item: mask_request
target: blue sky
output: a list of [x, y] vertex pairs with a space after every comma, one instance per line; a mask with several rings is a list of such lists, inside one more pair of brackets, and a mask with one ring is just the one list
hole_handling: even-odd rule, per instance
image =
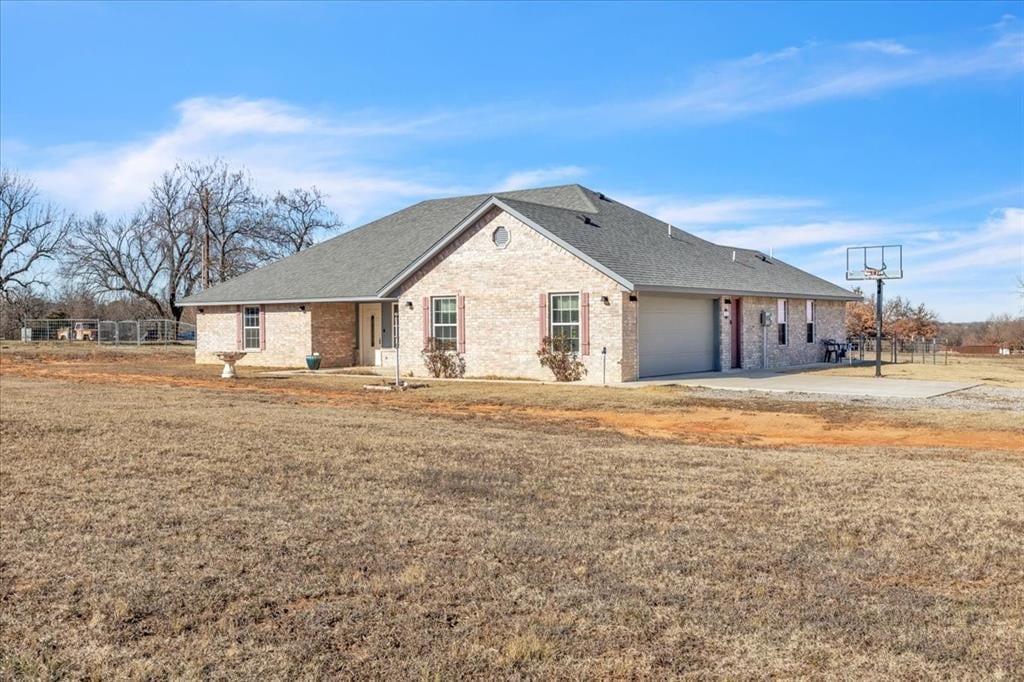
[[0, 6], [0, 154], [4, 163], [31, 176], [48, 197], [77, 211], [127, 211], [141, 201], [158, 173], [178, 161], [217, 156], [248, 168], [264, 190], [318, 184], [347, 224], [355, 226], [420, 199], [503, 188], [581, 182], [709, 239], [763, 250], [842, 283], [846, 244], [903, 242], [905, 278], [887, 290], [930, 304], [947, 320], [961, 321], [1021, 310], [1014, 279], [1024, 272], [1024, 7], [1021, 3], [567, 4], [130, 4], [3, 2]]

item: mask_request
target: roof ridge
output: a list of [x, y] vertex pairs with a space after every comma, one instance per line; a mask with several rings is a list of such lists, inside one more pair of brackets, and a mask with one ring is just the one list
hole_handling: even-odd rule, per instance
[[[600, 210], [587, 195], [585, 188], [577, 184], [557, 186], [495, 193], [491, 195], [500, 199], [507, 198], [535, 205], [562, 210], [598, 214]], [[575, 190], [576, 200], [581, 200], [587, 208], [573, 207], [527, 198], [518, 195], [534, 196], [538, 193], [565, 189]]]
[[[493, 195], [498, 201], [507, 201], [516, 203], [527, 204], [553, 210], [562, 211], [569, 213], [578, 214], [581, 209], [574, 208], [570, 208], [526, 200], [524, 199], [499, 195]], [[592, 211], [583, 211], [586, 213], [600, 213], [596, 210]]]

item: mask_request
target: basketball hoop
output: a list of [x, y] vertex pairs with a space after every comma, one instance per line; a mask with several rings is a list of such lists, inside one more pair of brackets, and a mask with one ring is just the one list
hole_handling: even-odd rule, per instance
[[902, 245], [879, 245], [877, 246], [860, 246], [847, 248], [846, 269], [846, 277], [847, 281], [872, 280], [901, 279], [903, 275], [902, 266]]
[[[902, 245], [879, 245], [875, 246], [866, 246], [848, 247], [846, 257], [846, 277], [847, 281], [867, 280], [876, 282], [875, 307], [875, 322], [876, 326], [875, 343], [875, 377], [881, 377], [881, 347], [883, 332], [883, 284], [886, 279], [899, 279], [903, 278], [902, 261]], [[888, 264], [894, 264], [891, 270]]]

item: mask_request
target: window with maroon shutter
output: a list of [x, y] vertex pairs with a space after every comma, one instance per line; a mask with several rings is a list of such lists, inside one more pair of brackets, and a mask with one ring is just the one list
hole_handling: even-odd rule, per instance
[[458, 317], [458, 302], [456, 296], [443, 296], [431, 298], [432, 318], [432, 334], [439, 349], [447, 350], [459, 350], [459, 334], [460, 326]]
[[429, 297], [424, 296], [422, 300], [422, 322], [423, 346], [426, 350], [429, 346], [429, 339], [431, 336], [431, 307]]
[[590, 310], [589, 297], [589, 293], [583, 292], [580, 299], [580, 351], [582, 355], [590, 355], [590, 341], [589, 316]]
[[807, 300], [805, 305], [806, 307], [806, 343], [814, 343], [815, 337], [815, 302], [812, 300]]
[[564, 294], [551, 294], [549, 302], [550, 316], [550, 336], [555, 350], [567, 350], [574, 353], [580, 353], [580, 295], [576, 293], [566, 293]]
[[245, 306], [242, 311], [243, 324], [242, 349], [248, 351], [259, 350], [261, 346], [261, 330], [260, 326], [261, 316], [261, 309], [257, 306]]
[[465, 353], [465, 301], [463, 296], [459, 295], [457, 298], [457, 353]]
[[266, 337], [265, 310], [261, 305], [259, 315], [259, 346], [261, 351], [266, 350]]
[[236, 350], [243, 350], [243, 323], [242, 306], [236, 306], [236, 312], [235, 316], [236, 320]]
[[541, 293], [539, 296], [539, 329], [538, 346], [542, 348], [545, 337], [549, 337], [547, 305], [548, 297], [547, 293]]
[[784, 299], [778, 299], [777, 304], [777, 310], [776, 323], [778, 331], [778, 345], [788, 345], [788, 300]]

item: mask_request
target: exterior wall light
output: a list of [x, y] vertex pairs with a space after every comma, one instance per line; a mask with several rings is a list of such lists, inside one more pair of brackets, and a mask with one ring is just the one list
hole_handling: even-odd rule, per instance
[[605, 305], [610, 305], [610, 300], [608, 296], [602, 296], [601, 298], [601, 302]]
[[413, 303], [410, 299], [410, 301], [407, 301], [405, 305], [408, 310], [412, 310], [413, 308]]
[[198, 311], [200, 314], [204, 313], [204, 308], [199, 306]]
[[299, 305], [299, 309], [301, 312], [305, 312], [306, 308], [306, 306], [304, 305]]

